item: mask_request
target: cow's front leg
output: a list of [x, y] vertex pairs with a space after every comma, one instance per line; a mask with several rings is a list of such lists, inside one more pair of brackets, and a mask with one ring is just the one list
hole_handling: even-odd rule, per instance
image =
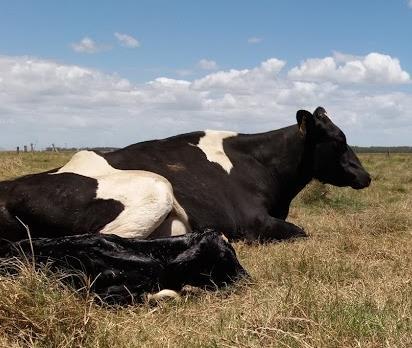
[[303, 229], [293, 224], [280, 219], [275, 218], [270, 216], [260, 219], [260, 223], [256, 224], [258, 225], [254, 234], [254, 239], [261, 242], [267, 242], [285, 240], [306, 237], [307, 235]]

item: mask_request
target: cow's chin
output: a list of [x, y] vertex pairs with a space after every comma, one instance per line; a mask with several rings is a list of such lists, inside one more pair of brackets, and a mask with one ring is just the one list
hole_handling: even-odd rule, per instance
[[323, 184], [327, 184], [332, 185], [338, 187], [345, 187], [353, 185], [350, 183], [349, 185], [347, 182], [332, 180], [330, 180], [322, 178], [323, 179], [315, 177], [315, 179], [322, 183]]
[[368, 174], [364, 175], [360, 175], [358, 176], [352, 175], [346, 175], [343, 177], [334, 178], [333, 180], [318, 180], [323, 183], [327, 183], [338, 187], [350, 187], [356, 190], [360, 190], [369, 187], [371, 180], [370, 176]]
[[333, 181], [321, 180], [317, 179], [322, 183], [325, 184], [329, 184], [338, 187], [350, 187], [356, 190], [360, 190], [366, 188], [370, 185], [370, 180], [364, 181], [352, 181], [348, 183], [349, 182], [339, 182]]

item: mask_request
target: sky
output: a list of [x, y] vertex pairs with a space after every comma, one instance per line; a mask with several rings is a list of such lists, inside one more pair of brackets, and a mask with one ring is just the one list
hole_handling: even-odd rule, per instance
[[248, 133], [267, 131], [296, 123], [295, 112], [300, 109], [314, 110], [318, 106], [323, 106], [333, 120], [346, 134], [350, 144], [363, 146], [380, 145], [412, 145], [412, 0], [323, 1], [319, 0], [241, 1], [224, 0], [192, 1], [136, 1], [55, 1], [13, 0], [0, 3], [0, 149], [10, 149], [32, 143], [39, 149], [54, 143], [58, 146], [123, 146], [140, 141], [165, 137], [194, 130], [222, 129]]

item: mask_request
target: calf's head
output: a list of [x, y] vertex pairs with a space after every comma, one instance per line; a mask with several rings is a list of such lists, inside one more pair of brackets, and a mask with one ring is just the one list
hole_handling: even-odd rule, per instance
[[345, 135], [329, 118], [324, 108], [318, 107], [313, 114], [305, 110], [299, 110], [297, 113], [297, 120], [300, 132], [306, 139], [306, 145], [310, 149], [313, 177], [322, 182], [331, 184], [337, 186], [349, 186], [355, 189], [362, 189], [368, 187], [371, 181], [370, 175], [363, 167], [360, 161], [354, 152], [347, 143]]
[[165, 278], [165, 284], [167, 288], [177, 289], [186, 284], [189, 285], [208, 288], [217, 286], [220, 287], [234, 282], [239, 279], [248, 277], [247, 273], [238, 260], [234, 249], [220, 234], [212, 229], [205, 229], [203, 232], [193, 233], [189, 235], [191, 247], [186, 250], [169, 263]]

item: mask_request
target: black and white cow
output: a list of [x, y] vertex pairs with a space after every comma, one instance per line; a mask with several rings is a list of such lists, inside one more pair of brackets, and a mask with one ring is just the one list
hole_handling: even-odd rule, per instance
[[83, 151], [75, 155], [67, 165], [55, 171], [23, 177], [12, 181], [0, 183], [0, 237], [12, 240], [19, 240], [26, 237], [26, 231], [20, 220], [30, 227], [33, 236], [40, 237], [91, 233], [114, 234], [128, 238], [154, 238], [181, 235], [191, 231], [211, 228], [222, 232], [231, 240], [241, 239], [266, 241], [286, 239], [306, 235], [302, 229], [286, 221], [291, 201], [312, 178], [338, 186], [350, 186], [356, 189], [367, 187], [371, 179], [346, 141], [345, 135], [329, 118], [323, 108], [318, 107], [313, 114], [302, 109], [297, 112], [297, 124], [292, 126], [261, 134], [239, 134], [231, 132], [212, 131], [188, 133], [165, 139], [138, 143], [102, 156], [90, 151]]
[[108, 163], [115, 168], [126, 170], [139, 169], [156, 173], [168, 179], [173, 186], [174, 194], [187, 214], [191, 228], [202, 230], [207, 226], [221, 231], [231, 240], [239, 239], [267, 241], [287, 239], [306, 235], [302, 229], [286, 221], [291, 201], [313, 178], [337, 186], [350, 186], [355, 189], [361, 189], [369, 186], [371, 179], [346, 141], [344, 133], [330, 120], [324, 108], [318, 107], [313, 114], [302, 109], [297, 112], [297, 124], [277, 130], [259, 134], [238, 134], [233, 132], [211, 131], [188, 133], [161, 140], [157, 140], [138, 143], [108, 154], [104, 156]]

